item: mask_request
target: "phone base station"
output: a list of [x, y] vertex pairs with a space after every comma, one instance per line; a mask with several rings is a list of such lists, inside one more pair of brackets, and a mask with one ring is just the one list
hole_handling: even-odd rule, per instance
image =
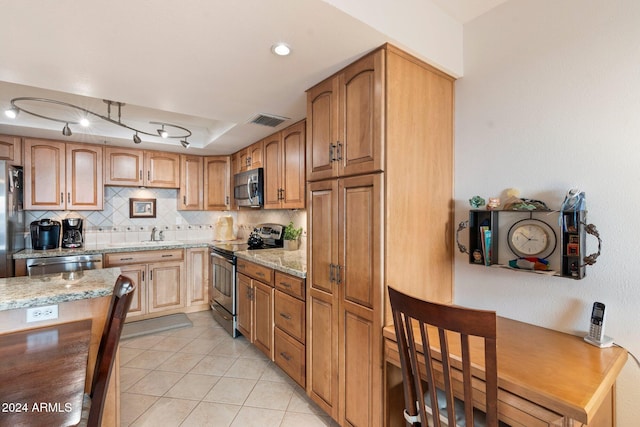
[[598, 341], [588, 335], [584, 337], [585, 341], [590, 344], [600, 348], [604, 348], [613, 346], [614, 341], [613, 338], [609, 337], [605, 335], [601, 341]]

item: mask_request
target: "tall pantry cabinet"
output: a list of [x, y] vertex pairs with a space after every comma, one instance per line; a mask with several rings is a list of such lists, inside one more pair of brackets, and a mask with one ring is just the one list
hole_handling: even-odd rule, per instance
[[453, 159], [453, 78], [388, 44], [365, 56], [307, 91], [308, 258], [307, 275], [307, 394], [343, 426], [383, 426], [383, 350], [382, 327], [392, 323], [387, 296], [387, 286], [395, 287], [420, 298], [443, 302], [452, 301]]

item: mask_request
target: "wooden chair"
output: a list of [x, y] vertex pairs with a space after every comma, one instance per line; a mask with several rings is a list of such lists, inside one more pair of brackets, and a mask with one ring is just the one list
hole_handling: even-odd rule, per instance
[[130, 278], [120, 275], [116, 281], [111, 301], [97, 355], [91, 390], [85, 397], [81, 419], [79, 426], [100, 427], [102, 420], [102, 416], [106, 398], [108, 385], [125, 320], [132, 301], [134, 286]]
[[[446, 425], [469, 426], [498, 426], [497, 407], [496, 313], [492, 312], [445, 305], [424, 301], [404, 294], [389, 287], [389, 294], [401, 364], [405, 401], [404, 417], [409, 425], [418, 426], [429, 425], [430, 420], [435, 427]], [[483, 411], [473, 407], [472, 376], [469, 336], [481, 337], [484, 344], [485, 376], [486, 390]], [[463, 399], [454, 398], [454, 388], [460, 393], [460, 388], [453, 385], [461, 380], [463, 385]], [[450, 357], [449, 349], [458, 349], [458, 340], [462, 360], [457, 356]], [[461, 379], [459, 373], [452, 376], [452, 361], [456, 371], [462, 370]], [[427, 388], [425, 393], [422, 378], [426, 378]], [[436, 351], [439, 346], [441, 357], [441, 364]], [[475, 390], [476, 402], [481, 395]], [[427, 324], [432, 331], [431, 337], [427, 331]], [[447, 420], [456, 420], [452, 424]]]

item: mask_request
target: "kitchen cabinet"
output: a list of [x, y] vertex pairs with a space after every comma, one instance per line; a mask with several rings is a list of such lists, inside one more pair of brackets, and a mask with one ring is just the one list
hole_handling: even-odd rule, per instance
[[264, 209], [305, 209], [305, 146], [306, 142], [305, 133], [305, 121], [303, 120], [269, 137], [264, 140], [264, 188], [265, 192]]
[[272, 360], [273, 338], [273, 270], [247, 261], [239, 259], [237, 263], [238, 279], [238, 304], [237, 329], [253, 344]]
[[392, 286], [419, 298], [446, 303], [452, 303], [453, 211], [453, 78], [387, 43], [308, 91], [307, 131], [308, 229], [306, 378], [308, 396], [342, 425], [378, 427], [384, 424], [380, 404], [383, 400], [382, 327], [393, 324], [385, 286]]
[[295, 277], [276, 271], [274, 282], [275, 286], [274, 303], [274, 362], [302, 387], [306, 387], [306, 312], [304, 279]]
[[200, 156], [180, 155], [180, 187], [178, 197], [178, 210], [202, 210], [204, 195], [203, 189], [204, 185], [203, 172], [203, 158]]
[[0, 160], [7, 160], [10, 164], [15, 165], [23, 165], [23, 159], [22, 138], [17, 136], [0, 135]]
[[308, 90], [307, 95], [307, 119], [308, 123], [307, 150], [307, 181], [311, 181], [379, 171], [383, 169], [384, 161], [383, 141], [384, 83], [384, 72], [385, 50], [378, 50], [357, 61], [332, 77]]
[[148, 151], [115, 147], [107, 147], [105, 151], [105, 162], [104, 166], [105, 174], [104, 185], [127, 186], [139, 186], [163, 188], [180, 188], [180, 154], [156, 151]]
[[244, 171], [251, 170], [263, 167], [263, 158], [264, 140], [260, 140], [238, 152], [238, 157], [240, 172]]
[[36, 139], [26, 139], [24, 143], [25, 157], [25, 189], [24, 206], [25, 210], [101, 210], [103, 206], [103, 176], [102, 172], [103, 154], [102, 147], [88, 144], [66, 144], [62, 142]]
[[230, 191], [231, 192], [230, 160], [230, 156], [209, 156], [204, 158], [204, 210], [210, 210], [221, 211], [230, 209], [231, 203]]
[[115, 253], [108, 253], [104, 255], [105, 267], [120, 267], [123, 272], [129, 272], [138, 287], [130, 311], [131, 317], [148, 318], [184, 311], [186, 304], [186, 296], [184, 254], [184, 249]]
[[203, 248], [190, 248], [186, 249], [186, 278], [187, 306], [207, 305], [209, 298], [208, 292], [209, 286], [209, 247]]

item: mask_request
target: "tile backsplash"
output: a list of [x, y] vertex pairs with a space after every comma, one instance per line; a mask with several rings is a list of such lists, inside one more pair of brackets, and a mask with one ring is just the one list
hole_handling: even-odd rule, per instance
[[[44, 218], [60, 220], [68, 216], [84, 218], [84, 228], [85, 244], [90, 245], [149, 240], [153, 226], [164, 232], [164, 240], [215, 240], [215, 223], [221, 216], [231, 216], [234, 220], [234, 228], [237, 232], [237, 238], [246, 239], [255, 225], [268, 222], [287, 224], [292, 220], [297, 227], [301, 226], [306, 230], [306, 211], [288, 210], [199, 211], [177, 211], [178, 189], [161, 189], [106, 186], [104, 194], [104, 210], [98, 211], [25, 211], [25, 247], [30, 248], [31, 244], [28, 227], [31, 222]], [[147, 198], [156, 199], [156, 218], [129, 218], [129, 198]], [[302, 244], [306, 244], [306, 231], [303, 236]]]

